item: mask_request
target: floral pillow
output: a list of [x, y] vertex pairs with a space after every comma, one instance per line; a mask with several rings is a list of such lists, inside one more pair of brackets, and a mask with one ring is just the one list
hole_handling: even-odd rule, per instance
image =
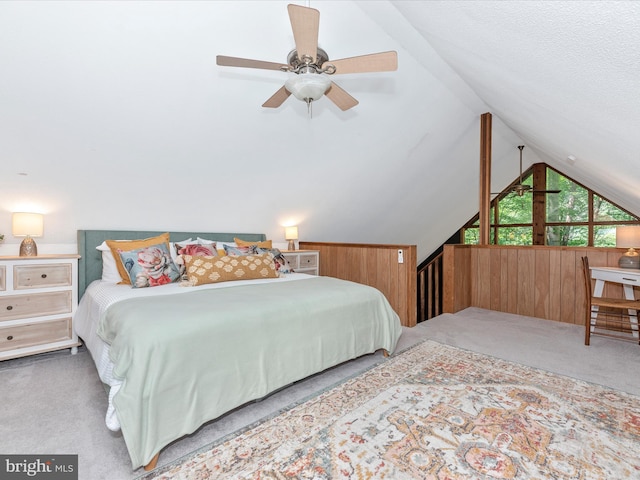
[[130, 240], [105, 240], [106, 244], [112, 252], [121, 281], [117, 283], [130, 284], [130, 279], [127, 270], [124, 266], [119, 254], [120, 252], [129, 251], [140, 249], [145, 247], [152, 246], [162, 243], [166, 244], [167, 251], [169, 251], [169, 240], [170, 234], [166, 232], [162, 234], [154, 237], [142, 239]]
[[238, 245], [234, 242], [231, 242], [217, 241], [217, 245], [218, 253], [219, 256], [225, 256], [226, 254], [225, 246], [237, 247], [236, 246]]
[[182, 247], [188, 244], [193, 243], [197, 243], [191, 238], [187, 238], [187, 239], [177, 242], [169, 242], [169, 250], [170, 250], [173, 261], [175, 262], [178, 255], [178, 250]]
[[231, 256], [237, 256], [252, 255], [257, 253], [257, 247], [252, 245], [250, 246], [233, 246], [224, 244], [224, 248], [226, 255]]
[[127, 251], [118, 251], [123, 265], [128, 275], [133, 288], [153, 287], [174, 282], [180, 278], [180, 273], [177, 267], [172, 260], [169, 250], [166, 243], [162, 243]]
[[262, 248], [258, 247], [257, 249], [258, 253], [269, 253], [273, 256], [276, 268], [279, 273], [284, 274], [293, 273], [294, 271], [288, 261], [278, 248]]
[[204, 244], [191, 243], [177, 247], [177, 255], [187, 255], [196, 256], [200, 255], [211, 256], [217, 256], [216, 244], [214, 243], [206, 245]]
[[218, 254], [215, 242], [213, 243], [205, 244], [195, 243], [176, 245], [176, 250], [177, 256], [174, 261], [178, 267], [181, 277], [185, 272], [185, 268], [183, 255], [198, 256], [217, 256]]

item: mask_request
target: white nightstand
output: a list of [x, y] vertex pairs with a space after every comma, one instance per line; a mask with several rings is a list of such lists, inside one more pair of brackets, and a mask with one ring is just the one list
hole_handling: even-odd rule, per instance
[[42, 255], [33, 257], [6, 256], [0, 258], [0, 360], [15, 358], [60, 349], [71, 348], [71, 353], [75, 354], [80, 343], [72, 325], [72, 319], [77, 307], [77, 279], [78, 255]]
[[314, 275], [319, 275], [319, 251], [315, 250], [283, 250], [282, 253], [296, 273], [304, 273]]

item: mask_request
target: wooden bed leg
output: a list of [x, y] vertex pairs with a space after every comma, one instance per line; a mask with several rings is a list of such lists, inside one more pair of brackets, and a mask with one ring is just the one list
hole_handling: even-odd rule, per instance
[[152, 470], [156, 468], [159, 457], [159, 451], [151, 460], [148, 464], [144, 466], [144, 470], [147, 471], [148, 471]]
[[382, 350], [383, 352], [383, 356], [385, 357], [389, 357], [390, 355], [388, 351], [389, 350], [384, 349]]

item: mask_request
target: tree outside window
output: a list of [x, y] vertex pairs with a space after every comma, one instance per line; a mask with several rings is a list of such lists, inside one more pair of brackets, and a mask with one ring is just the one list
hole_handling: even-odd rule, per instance
[[[545, 164], [543, 170], [531, 167], [523, 176], [523, 184], [533, 186], [533, 171], [544, 171], [546, 190], [560, 190], [560, 193], [544, 193], [545, 211], [545, 219], [534, 219], [533, 195], [530, 191], [520, 196], [515, 193], [503, 192], [492, 201], [491, 217], [491, 243], [503, 245], [534, 245], [534, 224], [544, 224], [544, 240], [546, 245], [565, 246], [582, 246], [615, 247], [615, 227], [621, 225], [640, 224], [640, 218], [625, 210]], [[463, 238], [465, 244], [477, 244], [479, 240], [479, 225], [477, 216], [463, 227]]]

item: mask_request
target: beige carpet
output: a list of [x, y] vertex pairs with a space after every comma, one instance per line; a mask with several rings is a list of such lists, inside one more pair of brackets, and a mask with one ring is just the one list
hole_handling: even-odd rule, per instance
[[[104, 420], [107, 404], [107, 398], [86, 348], [74, 356], [65, 351], [0, 362], [0, 397], [2, 401], [3, 419], [0, 423], [0, 450], [4, 453], [40, 453], [79, 454], [79, 479], [84, 480], [131, 480], [145, 473], [142, 469], [133, 470], [122, 435], [107, 430]], [[580, 326], [471, 308], [453, 315], [443, 315], [410, 329], [404, 328], [398, 347], [399, 352], [427, 338], [436, 341], [595, 383], [640, 396], [640, 347], [636, 344], [626, 343], [602, 337], [593, 338], [591, 347], [585, 347], [583, 341], [584, 329]], [[252, 403], [205, 425], [195, 433], [171, 444], [160, 452], [159, 466], [163, 467], [207, 445], [259, 421], [361, 372], [382, 359], [381, 355], [369, 355], [344, 364], [286, 388], [258, 402]]]
[[597, 479], [602, 480], [636, 478], [640, 471], [637, 447], [640, 443], [640, 399], [630, 394], [434, 342], [427, 341], [342, 384], [222, 442], [210, 446], [147, 477], [155, 479], [283, 479], [287, 478], [338, 479], [470, 479], [474, 478], [527, 479]]

